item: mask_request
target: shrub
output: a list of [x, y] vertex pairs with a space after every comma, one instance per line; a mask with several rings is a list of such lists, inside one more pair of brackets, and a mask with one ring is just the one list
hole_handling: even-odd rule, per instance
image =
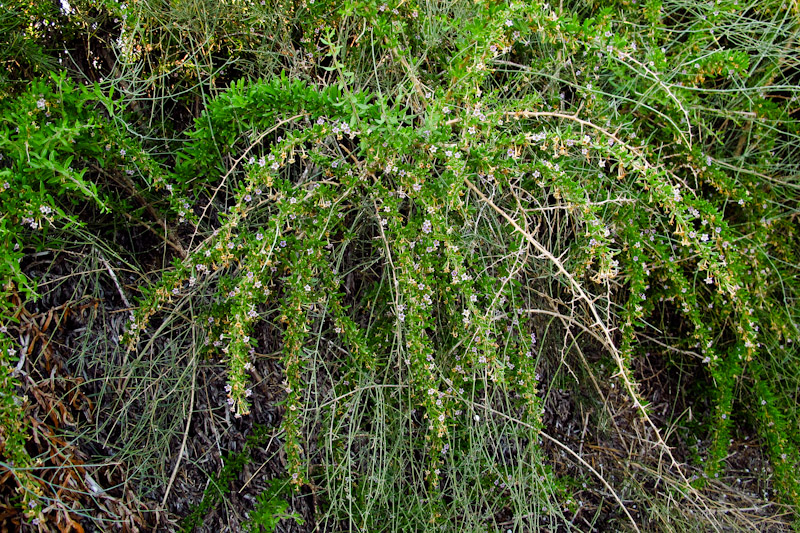
[[[548, 445], [572, 456], [619, 505], [614, 520], [638, 523], [624, 501], [632, 492], [628, 480], [614, 485], [577, 453], [544, 432], [541, 374], [553, 358], [566, 365], [571, 350], [595, 379], [586, 352], [604, 354], [612, 364], [610, 384], [621, 391], [657, 452], [651, 462], [655, 486], [668, 483], [670, 512], [705, 511], [704, 483], [725, 471], [731, 435], [740, 423], [756, 426], [775, 469], [774, 483], [784, 504], [798, 505], [797, 353], [797, 139], [797, 61], [783, 44], [797, 38], [796, 10], [776, 1], [699, 5], [681, 0], [607, 3], [430, 3], [358, 1], [227, 5], [235, 16], [219, 18], [210, 34], [200, 39], [202, 1], [166, 13], [192, 27], [191, 56], [166, 29], [148, 24], [161, 10], [146, 2], [128, 10], [120, 45], [127, 74], [117, 82], [129, 94], [137, 59], [147, 58], [153, 75], [141, 82], [172, 81], [176, 92], [156, 98], [202, 109], [182, 144], [157, 163], [125, 136], [104, 131], [125, 149], [99, 166], [123, 165], [130, 149], [146, 164], [141, 179], [167, 200], [181, 225], [170, 237], [177, 258], [145, 295], [124, 339], [130, 352], [177, 320], [201, 330], [205, 355], [226, 363], [228, 409], [237, 419], [249, 414], [254, 364], [268, 349], [267, 336], [280, 338], [279, 363], [283, 374], [282, 427], [288, 480], [320, 493], [320, 526], [385, 530], [387, 515], [404, 529], [542, 527], [543, 516], [562, 521], [574, 502], [571, 480], [548, 466]], [[702, 417], [703, 476], [692, 476], [668, 443], [669, 429], [658, 425], [633, 370], [649, 351], [688, 370], [709, 392], [689, 401]], [[275, 38], [259, 44], [235, 34], [245, 23]], [[74, 180], [81, 199], [105, 202], [80, 174]], [[49, 178], [71, 173], [42, 156], [50, 187], [66, 186]], [[14, 135], [15, 164], [28, 169], [27, 147]], [[162, 114], [151, 127], [169, 136], [175, 129]], [[34, 214], [48, 197], [30, 193], [39, 203], [14, 203]], [[89, 143], [87, 158], [101, 158], [100, 145]], [[218, 80], [235, 78], [226, 91], [216, 91]], [[12, 262], [6, 274], [23, 282]], [[296, 58], [285, 65], [278, 52]]]
[[[203, 298], [214, 311], [199, 318], [208, 325], [206, 343], [229, 363], [229, 405], [238, 417], [248, 413], [248, 372], [255, 348], [253, 322], [271, 316], [281, 324], [287, 395], [284, 426], [290, 471], [296, 484], [308, 483], [308, 430], [321, 415], [320, 398], [308, 384], [324, 380], [335, 398], [378, 387], [396, 387], [397, 413], [419, 409], [422, 419], [411, 426], [420, 439], [431, 519], [440, 516], [435, 497], [457, 469], [453, 455], [465, 445], [457, 436], [470, 427], [474, 404], [500, 390], [517, 400], [532, 428], [538, 427], [535, 326], [530, 317], [545, 276], [559, 311], [570, 300], [580, 303], [568, 313], [584, 323], [612, 354], [620, 383], [658, 436], [631, 370], [640, 332], [648, 331], [647, 320], [674, 307], [688, 348], [697, 347], [714, 388], [707, 475], [715, 474], [726, 454], [736, 387], [763, 345], [794, 337], [790, 307], [759, 313], [769, 295], [751, 272], [782, 271], [771, 256], [790, 266], [796, 235], [767, 229], [777, 221], [759, 216], [769, 207], [761, 173], [783, 171], [777, 160], [729, 161], [714, 143], [726, 130], [710, 135], [723, 101], [708, 109], [710, 99], [740, 98], [745, 88], [719, 92], [720, 83], [739, 87], [750, 65], [744, 51], [704, 54], [707, 38], [667, 56], [660, 43], [672, 28], [655, 4], [624, 12], [643, 21], [662, 20], [651, 36], [618, 27], [612, 8], [582, 19], [535, 3], [486, 9], [464, 23], [471, 35], [444, 58], [449, 89], [412, 67], [415, 38], [427, 30], [410, 5], [395, 11], [362, 4], [352, 8], [379, 33], [368, 45], [379, 54], [402, 59], [409, 93], [388, 96], [349, 85], [353, 75], [342, 45], [322, 30], [317, 41], [329, 47], [330, 71], [339, 73], [338, 83], [319, 89], [285, 79], [235, 85], [207, 107], [183, 156], [179, 176], [204, 176], [230, 191], [217, 225], [144, 301], [136, 326], [141, 329], [162, 304], [176, 298]], [[764, 96], [742, 117], [764, 116], [749, 127], [771, 131], [788, 119], [789, 110]], [[555, 246], [540, 243], [541, 213], [561, 209], [569, 222]], [[790, 502], [796, 496], [788, 434], [782, 434], [776, 464]], [[364, 276], [361, 300], [347, 298], [346, 276], [367, 266], [375, 273]], [[323, 363], [321, 343], [335, 343], [347, 356], [332, 368]], [[568, 55], [566, 80], [552, 56], [557, 49]], [[675, 63], [691, 65], [692, 72], [670, 71]], [[213, 146], [234, 162], [222, 164]], [[792, 186], [773, 178], [770, 189]], [[383, 396], [376, 404], [386, 409], [393, 401]], [[555, 81], [544, 74], [555, 68]]]
[[0, 210], [0, 238], [4, 251], [0, 264], [0, 307], [3, 311], [0, 364], [2, 400], [1, 418], [3, 433], [3, 449], [22, 494], [21, 502], [29, 515], [42, 519], [38, 499], [41, 494], [31, 470], [39, 461], [30, 457], [25, 447], [27, 429], [24, 411], [26, 398], [19, 395], [18, 346], [12, 342], [8, 328], [20, 319], [14, 302], [35, 301], [37, 297], [35, 280], [30, 280], [22, 271], [22, 261], [26, 254], [37, 252], [48, 246], [58, 246], [75, 234], [73, 229], [86, 224], [79, 215], [81, 210], [98, 213], [111, 212], [117, 217], [128, 216], [124, 223], [136, 222], [135, 210], [121, 198], [120, 190], [132, 193], [139, 199], [143, 198], [133, 180], [145, 176], [158, 182], [161, 170], [137, 141], [119, 131], [115, 122], [123, 112], [123, 107], [97, 86], [81, 86], [61, 73], [51, 75], [50, 79], [33, 79], [25, 90], [16, 95], [0, 99]]

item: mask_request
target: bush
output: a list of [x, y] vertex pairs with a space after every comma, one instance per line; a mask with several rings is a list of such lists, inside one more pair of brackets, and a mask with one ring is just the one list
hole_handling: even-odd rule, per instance
[[[255, 365], [278, 339], [283, 394], [282, 438], [288, 479], [297, 487], [311, 487], [323, 503], [316, 520], [322, 528], [401, 529], [547, 527], [544, 519], [565, 523], [582, 505], [573, 475], [554, 471], [553, 452], [569, 455], [599, 494], [618, 505], [604, 527], [667, 528], [681, 513], [698, 513], [714, 528], [729, 520], [709, 513], [705, 485], [726, 471], [732, 434], [743, 426], [755, 427], [771, 460], [779, 500], [794, 510], [798, 504], [797, 347], [798, 329], [797, 60], [783, 44], [797, 37], [796, 16], [777, 17], [784, 8], [777, 2], [720, 2], [708, 6], [674, 0], [669, 2], [517, 3], [316, 2], [306, 5], [237, 5], [191, 57], [208, 60], [192, 74], [180, 63], [174, 92], [163, 100], [203, 102], [191, 128], [157, 162], [137, 147], [143, 182], [164, 193], [178, 219], [170, 237], [176, 256], [171, 267], [145, 293], [124, 341], [130, 353], [172, 328], [192, 327], [202, 338], [182, 338], [227, 367], [227, 407], [237, 420], [250, 413]], [[545, 429], [543, 395], [552, 386], [553, 366], [565, 365], [614, 424], [622, 412], [632, 411], [627, 462], [642, 466], [616, 483]], [[679, 395], [701, 418], [692, 435], [653, 412], [636, 369], [655, 357], [678, 369], [704, 393]], [[150, 66], [172, 64], [182, 44], [145, 23], [156, 9], [146, 3], [126, 12], [124, 50], [147, 50]], [[127, 147], [104, 160], [96, 142], [83, 157], [127, 169], [128, 137], [102, 131]], [[274, 41], [240, 53], [252, 43], [232, 34], [242, 23], [273, 32]], [[698, 476], [681, 455], [689, 439], [704, 439]], [[39, 150], [51, 189], [69, 165], [45, 157], [47, 142]], [[644, 494], [668, 512], [643, 515], [624, 502]], [[16, 204], [20, 214], [53, 203], [43, 190]], [[104, 201], [80, 173], [72, 190], [84, 200]], [[221, 63], [233, 81], [225, 91], [215, 89]], [[20, 168], [30, 165], [20, 140], [11, 136]], [[259, 63], [258, 59], [289, 50], [293, 61]], [[150, 126], [167, 136], [175, 129], [162, 117]], [[5, 276], [24, 283], [12, 260]], [[34, 91], [25, 105], [40, 108]]]

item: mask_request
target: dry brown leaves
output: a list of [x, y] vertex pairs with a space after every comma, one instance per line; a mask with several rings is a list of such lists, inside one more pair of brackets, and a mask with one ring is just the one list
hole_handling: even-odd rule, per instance
[[91, 521], [102, 530], [133, 532], [146, 530], [146, 522], [142, 515], [142, 506], [131, 490], [125, 488], [123, 467], [117, 462], [87, 464], [89, 457], [64, 436], [76, 426], [76, 418], [92, 421], [93, 403], [82, 391], [83, 379], [71, 375], [64, 363], [63, 346], [59, 346], [58, 339], [72, 315], [84, 315], [97, 309], [101, 302], [96, 299], [85, 299], [64, 304], [36, 314], [30, 313], [19, 297], [15, 295], [17, 331], [21, 349], [18, 370], [23, 394], [26, 398], [25, 424], [29, 431], [27, 448], [36, 465], [31, 472], [41, 488], [44, 521], [36, 527], [29, 523], [20, 509], [14, 506], [19, 489], [15, 473], [7, 468], [0, 469], [0, 531], [20, 531], [26, 522], [34, 530], [82, 533]]

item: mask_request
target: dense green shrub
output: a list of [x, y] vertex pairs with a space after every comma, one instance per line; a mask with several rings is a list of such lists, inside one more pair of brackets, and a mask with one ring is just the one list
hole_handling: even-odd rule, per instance
[[19, 318], [14, 302], [37, 299], [35, 280], [28, 279], [20, 266], [25, 255], [61, 245], [72, 236], [71, 229], [88, 223], [78, 214], [82, 211], [112, 214], [130, 223], [131, 213], [144, 208], [123, 201], [120, 192], [142, 197], [138, 190], [144, 186], [133, 182], [144, 177], [157, 180], [161, 173], [160, 168], [144, 150], [139, 142], [119, 130], [116, 121], [124, 108], [98, 87], [79, 85], [62, 74], [54, 74], [48, 79], [33, 79], [23, 92], [0, 99], [0, 236], [4, 251], [0, 264], [0, 308], [3, 312], [0, 362], [2, 366], [2, 404], [3, 452], [15, 467], [15, 475], [23, 489], [22, 502], [27, 508], [38, 511], [36, 483], [27, 469], [35, 465], [25, 448], [24, 398], [17, 395], [18, 349], [11, 340], [8, 329]]
[[[284, 79], [234, 85], [205, 108], [179, 167], [178, 178], [197, 186], [197, 175], [228, 191], [219, 220], [197, 245], [143, 304], [137, 327], [168, 301], [186, 297], [207, 301], [207, 342], [229, 365], [229, 404], [237, 416], [247, 414], [254, 322], [267, 318], [281, 325], [287, 398], [284, 423], [289, 469], [297, 484], [310, 482], [308, 433], [316, 422], [327, 426], [360, 404], [322, 400], [309, 385], [329, 379], [335, 399], [390, 387], [398, 390], [364, 402], [405, 418], [409, 409], [422, 414], [393, 445], [411, 447], [372, 478], [394, 479], [418, 457], [424, 457], [413, 495], [426, 494], [424, 515], [437, 522], [445, 511], [437, 503], [465, 473], [459, 470], [475, 431], [471, 414], [499, 390], [528, 427], [538, 428], [536, 294], [547, 287], [557, 310], [583, 323], [614, 357], [615, 375], [649, 424], [648, 412], [630, 368], [651, 320], [670, 315], [669, 330], [682, 332], [677, 345], [702, 354], [696, 363], [713, 382], [706, 475], [716, 475], [726, 454], [736, 401], [756, 416], [770, 445], [778, 485], [789, 502], [797, 501], [797, 431], [779, 413], [795, 410], [781, 385], [756, 368], [778, 347], [793, 357], [796, 235], [789, 220], [796, 207], [796, 185], [789, 177], [798, 127], [790, 115], [797, 88], [772, 82], [789, 74], [778, 66], [751, 65], [749, 44], [761, 42], [756, 22], [770, 13], [765, 6], [747, 8], [751, 39], [736, 50], [719, 50], [715, 33], [702, 30], [704, 13], [679, 28], [665, 6], [651, 2], [641, 6], [556, 12], [548, 4], [488, 5], [451, 24], [430, 16], [420, 17], [415, 4], [392, 7], [357, 2], [337, 11], [317, 2], [307, 15], [327, 22], [308, 46], [322, 47], [336, 82], [320, 89]], [[338, 436], [330, 436], [324, 465], [351, 461], [352, 475], [324, 478], [333, 494], [342, 481], [377, 498], [374, 483], [354, 476], [375, 467], [339, 450]], [[726, 21], [725, 34], [742, 41], [742, 8], [732, 4], [713, 15]], [[358, 71], [361, 48], [394, 65], [370, 79]], [[345, 44], [340, 30], [361, 19], [373, 29], [370, 40]], [[362, 411], [354, 421], [385, 447], [390, 420], [377, 436], [372, 411]], [[358, 299], [347, 298], [346, 275], [370, 268]], [[331, 364], [321, 345], [340, 345], [344, 358]], [[431, 69], [419, 64], [419, 48], [440, 38], [429, 50]], [[506, 474], [486, 462], [477, 481]], [[742, 128], [746, 124], [748, 154], [736, 150]], [[555, 244], [542, 227], [559, 221]], [[690, 39], [684, 46], [673, 45], [676, 31]], [[537, 480], [543, 463], [535, 460], [530, 474]], [[657, 427], [652, 426], [663, 453], [669, 453]], [[364, 512], [364, 525], [383, 515]], [[633, 21], [653, 29], [639, 32]], [[778, 31], [797, 31], [789, 22]], [[484, 510], [499, 504], [481, 501]]]
[[[678, 504], [703, 512], [703, 483], [723, 472], [735, 425], [756, 426], [774, 467], [774, 485], [786, 505], [798, 505], [798, 269], [798, 59], [790, 52], [798, 31], [796, 3], [723, 1], [705, 5], [680, 0], [606, 3], [364, 2], [230, 3], [231, 13], [205, 28], [201, 2], [172, 4], [167, 15], [191, 27], [191, 62], [185, 62], [178, 37], [151, 22], [165, 7], [138, 1], [128, 9], [119, 44], [125, 73], [117, 82], [127, 97], [169, 80], [176, 92], [157, 98], [201, 110], [182, 143], [157, 164], [133, 142], [103, 160], [100, 145], [90, 143], [83, 157], [124, 169], [130, 150], [147, 162], [139, 183], [166, 197], [181, 226], [173, 266], [146, 292], [126, 338], [128, 350], [138, 350], [154, 318], [177, 317], [203, 330], [205, 353], [226, 363], [228, 407], [235, 417], [247, 416], [254, 398], [251, 372], [266, 348], [259, 326], [278, 334], [285, 395], [282, 428], [288, 475], [294, 485], [318, 489], [324, 506], [317, 519], [328, 529], [346, 524], [367, 530], [449, 528], [463, 530], [566, 520], [572, 481], [551, 471], [544, 444], [541, 370], [555, 354], [597, 352], [612, 362], [611, 383], [625, 394], [658, 453], [652, 467]], [[692, 404], [701, 418], [703, 475], [696, 480], [671, 452], [666, 429], [654, 421], [633, 368], [650, 351], [692, 374], [707, 391]], [[58, 186], [107, 206], [80, 170], [73, 176], [65, 159], [47, 157], [48, 141], [38, 140], [35, 159], [47, 174], [48, 187], [13, 205], [20, 218], [52, 204]], [[624, 503], [625, 484], [614, 485], [584, 461], [595, 480], [620, 506], [616, 520], [638, 523]], [[9, 131], [6, 143], [17, 151], [5, 171], [19, 176], [30, 168], [27, 145]], [[75, 122], [43, 136], [84, 134], [93, 122], [78, 105]], [[166, 136], [175, 134], [161, 110], [151, 108], [150, 128]], [[242, 25], [262, 28], [274, 40], [238, 36]], [[43, 110], [34, 90], [20, 99], [37, 118]], [[24, 283], [11, 254], [5, 277]], [[130, 78], [143, 60], [152, 74], [138, 81]], [[236, 78], [225, 91], [216, 90], [219, 80]]]

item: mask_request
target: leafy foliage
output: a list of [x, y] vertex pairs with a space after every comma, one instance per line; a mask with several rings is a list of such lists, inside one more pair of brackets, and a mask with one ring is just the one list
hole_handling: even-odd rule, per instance
[[301, 525], [305, 523], [298, 513], [287, 513], [289, 505], [285, 500], [281, 498], [281, 493], [288, 485], [288, 481], [276, 479], [271, 481], [267, 489], [260, 493], [258, 497], [258, 501], [254, 510], [250, 515], [250, 520], [245, 526], [246, 531], [259, 533], [262, 531], [270, 532], [275, 531], [280, 521], [286, 519], [292, 519]]
[[[155, 155], [113, 123], [128, 123], [121, 104], [98, 89], [72, 88], [63, 76], [37, 83], [8, 104], [1, 147], [8, 184], [5, 278], [33, 294], [17, 263], [31, 240], [18, 221], [38, 231], [55, 221], [78, 222], [59, 195], [114, 211], [126, 204], [85, 177], [90, 166], [136, 173], [124, 186], [140, 195], [140, 211], [153, 202], [176, 218], [168, 238], [175, 253], [172, 266], [147, 287], [124, 340], [128, 353], [142, 350], [161, 330], [148, 326], [183, 320], [202, 330], [203, 353], [227, 366], [227, 408], [237, 420], [250, 414], [255, 365], [269, 350], [262, 328], [279, 338], [286, 478], [296, 487], [321, 487], [324, 509], [316, 519], [325, 528], [387, 529], [387, 515], [406, 529], [532, 527], [541, 516], [566, 522], [574, 486], [549, 466], [542, 397], [552, 384], [540, 377], [553, 360], [580, 359], [594, 380], [591, 360], [611, 361], [610, 383], [623, 394], [658, 453], [651, 470], [674, 491], [668, 506], [704, 512], [704, 485], [725, 472], [731, 438], [741, 423], [756, 427], [775, 472], [774, 485], [786, 506], [799, 505], [797, 400], [798, 279], [798, 61], [783, 44], [797, 39], [797, 7], [770, 2], [697, 4], [681, 0], [603, 3], [358, 2], [220, 3], [203, 19], [203, 2], [133, 4], [120, 26], [120, 94], [174, 89], [137, 107], [166, 155]], [[696, 475], [673, 454], [668, 428], [659, 426], [634, 369], [652, 353], [693, 376], [708, 394], [691, 402], [702, 418], [702, 474]], [[184, 524], [191, 529], [220, 498], [245, 456], [240, 453]], [[274, 483], [259, 501], [253, 521], [270, 530], [286, 510]], [[620, 505], [611, 520], [638, 523], [619, 495], [630, 489], [613, 486], [584, 460], [583, 465]], [[178, 135], [158, 100], [195, 117], [190, 128]], [[155, 19], [174, 20], [190, 29], [191, 54], [167, 25]]]
[[[241, 451], [228, 454], [223, 462], [224, 466], [218, 474], [211, 474], [207, 487], [200, 502], [192, 508], [182, 523], [182, 530], [190, 532], [202, 525], [203, 521], [210, 511], [223, 500], [231, 484], [241, 473], [244, 467], [250, 462], [253, 448], [264, 445], [269, 437], [269, 433], [265, 428], [257, 426], [248, 438], [246, 446]], [[257, 506], [257, 523], [268, 523], [268, 513], [275, 511], [274, 515], [284, 515], [288, 504], [282, 507], [280, 500], [272, 501], [278, 492], [271, 490], [269, 499], [262, 502]], [[273, 483], [272, 488], [276, 487]]]

